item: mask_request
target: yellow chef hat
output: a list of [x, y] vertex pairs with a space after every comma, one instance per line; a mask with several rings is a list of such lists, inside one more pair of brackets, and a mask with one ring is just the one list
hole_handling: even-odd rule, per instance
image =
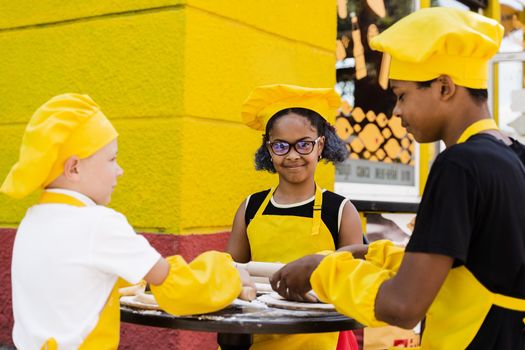
[[309, 109], [316, 112], [326, 119], [335, 116], [337, 110], [340, 106], [341, 102], [339, 95], [335, 92], [333, 88], [310, 88], [291, 85], [277, 84], [256, 87], [250, 94], [244, 102], [241, 109], [241, 115], [244, 122], [253, 129], [263, 131], [268, 121], [273, 115], [282, 110], [296, 107]]
[[[379, 74], [390, 79], [414, 81], [426, 81], [431, 80], [443, 74], [450, 76], [455, 84], [466, 87], [480, 89], [487, 89], [488, 69], [488, 60], [498, 51], [503, 35], [503, 27], [496, 21], [470, 11], [439, 7], [421, 9], [405, 17], [371, 40], [370, 45], [373, 50], [384, 52], [387, 60], [391, 58], [389, 74]], [[379, 82], [386, 85], [384, 80]]]
[[0, 191], [14, 198], [23, 198], [39, 188], [43, 188], [63, 173], [64, 162], [70, 157], [75, 155], [82, 159], [90, 156], [116, 138], [118, 134], [111, 123], [101, 111], [98, 106], [89, 96], [71, 93], [57, 96], [52, 98], [41, 106], [33, 115], [25, 129], [18, 161], [12, 168], [1, 186]]

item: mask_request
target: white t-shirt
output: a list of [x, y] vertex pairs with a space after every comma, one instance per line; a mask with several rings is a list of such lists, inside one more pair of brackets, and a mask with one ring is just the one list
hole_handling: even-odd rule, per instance
[[54, 337], [61, 349], [76, 349], [96, 326], [101, 312], [118, 278], [121, 277], [131, 283], [138, 283], [157, 262], [161, 255], [141, 236], [136, 234], [123, 215], [109, 208], [97, 205], [87, 197], [79, 193], [65, 190], [50, 190], [54, 192], [65, 193], [82, 201], [87, 207], [79, 207], [63, 204], [40, 204], [29, 208], [17, 231], [12, 255], [12, 289], [14, 320], [13, 339], [17, 348], [24, 350], [40, 349], [47, 339]]

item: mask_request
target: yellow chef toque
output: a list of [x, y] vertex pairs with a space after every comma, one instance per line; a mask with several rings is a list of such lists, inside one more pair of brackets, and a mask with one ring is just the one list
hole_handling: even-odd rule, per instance
[[118, 134], [110, 122], [100, 110], [98, 105], [89, 96], [71, 93], [53, 97], [45, 103], [34, 113], [27, 126], [24, 133], [18, 162], [12, 168], [1, 186], [0, 191], [14, 198], [23, 198], [39, 188], [43, 188], [62, 174], [64, 163], [69, 157], [75, 155], [82, 159], [90, 156], [116, 138]]
[[[448, 8], [437, 7], [419, 10], [405, 17], [371, 40], [370, 45], [373, 50], [384, 52], [387, 60], [391, 58], [389, 74], [379, 74], [390, 79], [412, 81], [426, 81], [434, 79], [443, 74], [451, 77], [455, 84], [469, 88], [482, 89], [487, 88], [488, 70], [488, 60], [498, 51], [503, 35], [503, 27], [496, 21], [470, 11]], [[388, 69], [388, 64], [381, 67]], [[386, 86], [385, 81], [379, 82]]]
[[341, 104], [341, 100], [338, 94], [331, 88], [310, 88], [291, 85], [276, 84], [256, 87], [247, 98], [242, 105], [241, 114], [243, 121], [250, 127], [256, 130], [263, 131], [268, 121], [273, 115], [282, 110], [289, 108], [304, 108], [312, 110], [316, 112], [326, 119], [330, 119], [335, 116], [337, 110]]

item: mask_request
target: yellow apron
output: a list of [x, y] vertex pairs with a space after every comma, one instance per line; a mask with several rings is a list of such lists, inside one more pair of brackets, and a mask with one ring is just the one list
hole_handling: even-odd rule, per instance
[[[101, 349], [117, 349], [119, 341], [120, 331], [120, 305], [118, 289], [130, 284], [119, 278], [115, 284], [101, 313], [97, 324], [93, 330], [84, 341], [79, 348], [80, 350]], [[47, 203], [67, 204], [79, 207], [86, 206], [83, 202], [71, 196], [65, 194], [50, 192], [43, 192], [39, 202], [40, 204]], [[59, 346], [54, 338], [49, 338], [41, 349], [52, 350], [58, 350]]]
[[[426, 327], [423, 335], [421, 347], [425, 349], [465, 349], [474, 339], [492, 306], [495, 305], [505, 308], [518, 311], [525, 311], [525, 299], [519, 299], [491, 292], [481, 284], [464, 265], [456, 268], [451, 269], [444, 283], [426, 315]], [[493, 119], [485, 119], [477, 122], [468, 127], [459, 138], [457, 143], [464, 142], [473, 135], [483, 131], [499, 129]]]
[[[314, 205], [313, 218], [304, 217], [273, 215], [262, 215], [275, 190], [271, 189], [247, 228], [247, 234], [250, 244], [252, 261], [277, 262], [287, 263], [305, 255], [312, 254], [325, 250], [335, 250], [333, 239], [329, 230], [321, 220], [322, 192], [318, 186], [316, 186]], [[255, 335], [251, 350], [268, 349], [289, 349], [314, 350], [335, 349], [338, 341], [338, 332], [327, 333], [286, 335]]]

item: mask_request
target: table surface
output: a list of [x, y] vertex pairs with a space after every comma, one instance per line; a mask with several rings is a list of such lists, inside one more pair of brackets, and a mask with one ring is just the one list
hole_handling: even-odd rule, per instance
[[330, 332], [362, 328], [363, 326], [356, 321], [333, 311], [300, 311], [280, 309], [267, 306], [259, 302], [247, 302], [236, 300], [233, 304], [222, 310], [212, 313], [200, 315], [176, 316], [157, 310], [145, 310], [121, 305], [121, 320], [125, 322], [151, 326], [186, 330], [210, 332], [244, 334], [286, 334]]

